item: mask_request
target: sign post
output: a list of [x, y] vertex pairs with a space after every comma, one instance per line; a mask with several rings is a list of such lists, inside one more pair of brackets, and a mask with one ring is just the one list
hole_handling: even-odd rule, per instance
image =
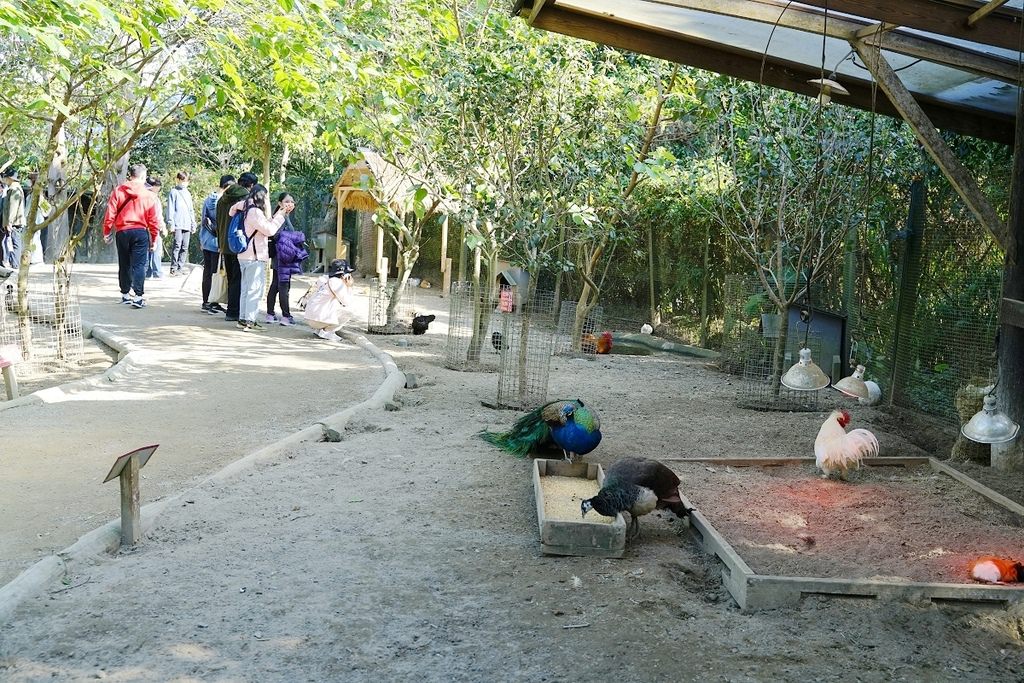
[[121, 545], [135, 545], [141, 538], [142, 532], [140, 512], [140, 505], [139, 472], [145, 465], [159, 445], [152, 445], [140, 448], [118, 457], [103, 482], [109, 482], [115, 477], [119, 477], [120, 485], [121, 519]]

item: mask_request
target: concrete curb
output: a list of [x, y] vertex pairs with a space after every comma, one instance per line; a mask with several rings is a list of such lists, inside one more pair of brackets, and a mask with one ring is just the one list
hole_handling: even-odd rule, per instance
[[132, 373], [139, 367], [152, 361], [152, 354], [104, 327], [83, 321], [82, 325], [84, 337], [97, 339], [118, 352], [118, 361], [103, 373], [65, 383], [57, 386], [39, 390], [11, 401], [0, 402], [0, 412], [10, 409], [54, 401], [59, 396], [81, 390], [101, 386], [108, 382], [114, 382], [124, 376]]
[[[40, 593], [48, 586], [66, 573], [72, 563], [90, 561], [112, 553], [120, 547], [120, 519], [117, 518], [82, 536], [71, 546], [38, 561], [0, 589], [0, 624], [5, 623], [22, 602]], [[185, 498], [190, 489], [212, 483], [223, 483], [260, 463], [268, 460], [295, 444], [322, 439], [322, 426], [318, 423], [294, 433], [231, 463], [192, 487], [170, 497], [142, 506], [140, 510], [143, 535], [151, 530], [161, 512], [170, 505]], [[385, 379], [370, 398], [322, 420], [322, 424], [341, 431], [353, 416], [364, 411], [382, 408], [405, 383], [405, 376], [389, 354], [382, 351], [362, 335], [351, 332], [341, 332], [344, 337], [372, 355], [383, 366]], [[132, 367], [147, 363], [147, 352], [103, 328], [91, 325], [91, 334], [118, 351], [121, 360], [103, 375], [70, 383], [64, 387], [87, 382], [115, 381], [118, 376], [131, 371]], [[123, 369], [112, 372], [123, 364]], [[132, 360], [132, 354], [140, 354]]]

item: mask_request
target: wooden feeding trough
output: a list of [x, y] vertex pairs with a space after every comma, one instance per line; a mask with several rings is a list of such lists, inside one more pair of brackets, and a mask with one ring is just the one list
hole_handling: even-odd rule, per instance
[[[535, 459], [534, 463], [533, 476], [542, 552], [546, 554], [579, 556], [622, 557], [625, 546], [626, 526], [621, 514], [610, 520], [592, 512], [584, 519], [579, 511], [580, 495], [591, 496], [596, 493], [604, 479], [604, 470], [599, 464], [578, 462], [573, 464], [563, 460]], [[572, 494], [562, 490], [555, 494], [552, 477], [577, 479], [581, 480], [578, 493]], [[545, 500], [547, 492], [550, 496], [559, 495], [559, 500]]]
[[[1003, 607], [1024, 600], [1024, 587], [1019, 584], [1003, 585], [928, 582], [887, 576], [866, 578], [835, 578], [776, 575], [754, 571], [737, 550], [699, 509], [694, 509], [690, 517], [690, 533], [702, 549], [718, 558], [723, 564], [723, 583], [743, 611], [797, 606], [805, 596], [847, 597], [886, 600], [928, 601], [937, 604], [984, 605]], [[874, 458], [863, 461], [871, 469], [885, 467], [910, 468], [928, 466], [933, 473], [952, 479], [983, 497], [979, 504], [993, 505], [1004, 514], [1008, 511], [1016, 526], [1024, 519], [1024, 508], [958, 471], [932, 458]], [[768, 458], [746, 459], [712, 458], [680, 458], [667, 460], [673, 463], [699, 464], [712, 473], [721, 468], [776, 467], [783, 465], [813, 467], [814, 458]], [[683, 497], [684, 503], [693, 508], [692, 502]], [[783, 503], [780, 499], [775, 507], [780, 509]]]

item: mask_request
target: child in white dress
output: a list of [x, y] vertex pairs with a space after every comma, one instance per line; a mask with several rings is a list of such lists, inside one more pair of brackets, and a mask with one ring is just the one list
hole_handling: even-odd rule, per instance
[[304, 313], [305, 320], [318, 338], [330, 341], [340, 341], [336, 333], [352, 315], [350, 311], [353, 285], [351, 274], [354, 270], [345, 259], [335, 259], [330, 263], [327, 273], [316, 282], [312, 291], [309, 295]]

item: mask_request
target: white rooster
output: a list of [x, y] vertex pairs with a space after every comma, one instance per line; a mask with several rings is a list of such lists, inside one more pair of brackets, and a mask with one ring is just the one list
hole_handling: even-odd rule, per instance
[[849, 412], [845, 410], [835, 410], [830, 414], [821, 427], [815, 441], [814, 449], [817, 466], [827, 477], [837, 471], [841, 479], [846, 480], [850, 469], [857, 469], [864, 457], [878, 456], [879, 448], [878, 440], [870, 431], [860, 428], [851, 430], [848, 434], [845, 430], [851, 419]]

